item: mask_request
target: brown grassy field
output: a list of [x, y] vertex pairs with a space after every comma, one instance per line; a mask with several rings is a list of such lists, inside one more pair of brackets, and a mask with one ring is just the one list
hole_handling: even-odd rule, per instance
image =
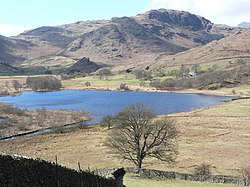
[[91, 119], [87, 112], [76, 111], [64, 110], [48, 110], [44, 109], [36, 110], [24, 110], [13, 107], [12, 105], [0, 103], [0, 137], [2, 138], [29, 132], [48, 128], [52, 127], [58, 130], [62, 129], [58, 127], [77, 122]]
[[[179, 147], [179, 156], [174, 165], [169, 166], [155, 160], [146, 160], [142, 167], [163, 170], [170, 170], [182, 172], [192, 172], [195, 166], [205, 162], [212, 165], [212, 174], [231, 175], [238, 176], [240, 167], [244, 164], [250, 163], [250, 99], [245, 99], [226, 103], [206, 109], [197, 110], [187, 113], [181, 113], [168, 115], [174, 119], [180, 130]], [[131, 166], [128, 162], [117, 159], [114, 155], [110, 154], [104, 145], [105, 139], [107, 135], [107, 130], [97, 126], [93, 126], [87, 129], [61, 134], [46, 134], [10, 141], [0, 142], [0, 151], [3, 152], [41, 158], [52, 161], [56, 160], [54, 159], [57, 154], [59, 163], [73, 168], [77, 168], [77, 162], [81, 163], [82, 168], [89, 168], [93, 169], [98, 168], [126, 167]]]

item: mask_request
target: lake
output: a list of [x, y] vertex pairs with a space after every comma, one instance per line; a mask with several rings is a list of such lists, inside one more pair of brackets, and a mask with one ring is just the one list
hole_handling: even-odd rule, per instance
[[203, 108], [215, 105], [225, 101], [231, 100], [231, 97], [213, 96], [209, 95], [193, 94], [176, 93], [160, 92], [130, 92], [108, 91], [79, 90], [60, 90], [62, 91], [46, 92], [23, 92], [21, 96], [14, 97], [10, 96], [4, 97], [0, 97], [0, 102], [10, 103], [19, 108], [24, 109], [32, 110], [33, 109], [40, 109], [44, 108], [49, 109], [61, 109], [83, 111], [88, 111], [94, 118], [90, 123], [96, 123], [100, 121], [104, 116], [109, 115], [114, 115], [120, 111], [126, 106], [130, 104], [134, 104], [139, 102], [143, 102], [147, 106], [152, 107], [157, 114], [166, 114], [180, 112], [191, 111], [192, 109]]

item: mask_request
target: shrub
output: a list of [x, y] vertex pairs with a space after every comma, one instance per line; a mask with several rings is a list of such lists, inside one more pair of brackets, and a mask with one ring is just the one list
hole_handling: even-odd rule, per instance
[[77, 127], [80, 129], [86, 129], [88, 127], [86, 123], [87, 122], [83, 122]]
[[211, 165], [209, 164], [203, 163], [200, 165], [195, 167], [194, 172], [195, 175], [211, 175]]
[[26, 124], [21, 123], [16, 125], [17, 129], [21, 130], [22, 131], [27, 131], [28, 129], [26, 125]]
[[3, 129], [4, 129], [12, 125], [12, 123], [11, 119], [5, 118], [0, 118], [0, 130]]
[[4, 87], [0, 87], [0, 96], [6, 96], [10, 95], [10, 93], [8, 89], [9, 88]]
[[9, 114], [16, 115], [20, 116], [25, 115], [25, 111], [14, 107], [11, 105], [7, 105], [2, 107], [2, 112], [5, 114]]
[[18, 91], [22, 86], [18, 80], [12, 80], [12, 84], [15, 90]]
[[128, 91], [129, 89], [128, 85], [125, 84], [127, 83], [121, 83], [120, 85], [120, 89], [123, 90]]
[[66, 129], [62, 126], [58, 126], [54, 128], [53, 132], [56, 133], [61, 134], [66, 132]]
[[48, 91], [59, 90], [62, 86], [60, 80], [52, 76], [47, 76], [43, 77], [28, 77], [26, 80], [26, 84], [34, 91]]
[[90, 82], [86, 82], [83, 84], [87, 87], [91, 86], [91, 83]]
[[134, 70], [133, 73], [135, 75], [136, 79], [138, 79], [142, 81], [145, 80], [152, 80], [153, 76], [152, 78], [152, 75], [150, 71], [142, 70]]

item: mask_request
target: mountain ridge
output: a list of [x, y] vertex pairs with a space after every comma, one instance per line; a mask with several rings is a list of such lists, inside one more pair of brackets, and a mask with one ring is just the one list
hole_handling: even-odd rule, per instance
[[86, 57], [91, 59], [92, 61], [110, 65], [124, 65], [147, 64], [154, 63], [157, 58], [162, 55], [171, 55], [191, 49], [225, 37], [237, 31], [237, 28], [232, 28], [228, 26], [222, 26], [214, 24], [208, 20], [200, 16], [183, 11], [161, 9], [156, 10], [151, 10], [144, 13], [129, 17], [115, 17], [109, 20], [80, 21], [75, 23], [58, 26], [46, 26], [27, 31], [17, 36], [3, 39], [7, 41], [11, 40], [13, 44], [11, 47], [2, 45], [2, 52], [0, 52], [0, 57], [6, 56], [3, 62], [22, 65], [22, 61], [34, 59], [44, 56], [61, 56], [72, 59], [76, 61]]

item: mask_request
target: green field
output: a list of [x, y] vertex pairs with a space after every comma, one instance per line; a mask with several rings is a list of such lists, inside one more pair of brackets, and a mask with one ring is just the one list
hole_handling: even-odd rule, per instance
[[130, 86], [139, 86], [139, 82], [141, 82], [132, 75], [127, 75], [121, 74], [123, 75], [117, 75], [109, 76], [105, 78], [101, 78], [98, 76], [90, 76], [79, 78], [62, 81], [64, 87], [68, 88], [71, 87], [79, 87], [83, 88], [86, 87], [85, 84], [85, 82], [90, 82], [91, 86], [89, 87], [95, 87], [114, 88], [119, 88], [119, 87], [121, 83], [125, 83]]
[[211, 107], [208, 109], [207, 110], [208, 115], [212, 115], [227, 116], [233, 116], [237, 117], [246, 116], [250, 116], [250, 110], [249, 106], [250, 104], [250, 100], [248, 99], [244, 99], [246, 100], [231, 102], [223, 105], [219, 105], [215, 107]]

